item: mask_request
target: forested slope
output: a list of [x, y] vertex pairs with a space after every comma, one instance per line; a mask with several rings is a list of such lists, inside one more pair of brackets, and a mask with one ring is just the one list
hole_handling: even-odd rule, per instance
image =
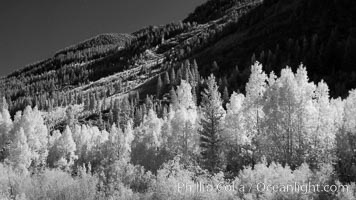
[[[130, 34], [102, 34], [59, 51], [52, 57], [27, 66], [0, 79], [0, 121], [0, 199], [238, 199], [305, 199], [336, 200], [355, 199], [356, 163], [355, 145], [356, 123], [356, 75], [355, 71], [356, 57], [356, 2], [349, 0], [210, 0], [200, 6], [183, 21], [160, 26], [149, 26]], [[258, 182], [272, 185], [307, 184], [335, 186], [335, 191], [326, 190], [310, 192], [260, 191], [251, 187]], [[185, 191], [176, 190], [181, 183], [192, 185], [199, 183], [213, 188], [208, 191]], [[237, 189], [221, 192], [217, 186], [227, 188], [233, 184]]]

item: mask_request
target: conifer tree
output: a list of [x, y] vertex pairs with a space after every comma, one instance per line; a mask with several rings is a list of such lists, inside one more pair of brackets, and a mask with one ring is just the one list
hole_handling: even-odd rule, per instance
[[74, 113], [73, 108], [74, 107], [70, 106], [66, 109], [67, 125], [72, 129], [70, 130], [74, 130], [74, 127], [77, 122], [77, 118], [76, 120]]
[[124, 98], [122, 102], [121, 101], [120, 118], [119, 122], [120, 121], [118, 125], [119, 125], [121, 129], [125, 129], [125, 128], [130, 117], [130, 104], [128, 98], [126, 98], [128, 97]]
[[214, 73], [219, 71], [219, 67], [216, 61], [214, 61], [212, 65], [211, 73], [212, 71]]
[[229, 101], [229, 93], [227, 87], [225, 86], [223, 93], [223, 100], [225, 104]]
[[161, 76], [158, 76], [157, 84], [156, 93], [156, 97], [159, 98], [160, 97], [163, 85], [162, 83]]
[[168, 72], [166, 71], [164, 75], [164, 85], [166, 86], [170, 84], [170, 80]]
[[223, 165], [222, 156], [222, 138], [221, 136], [223, 129], [222, 125], [225, 112], [222, 106], [221, 96], [218, 91], [218, 87], [216, 83], [214, 75], [210, 75], [207, 81], [207, 87], [202, 93], [202, 106], [201, 104], [202, 115], [201, 124], [202, 128], [200, 131], [200, 135], [201, 145], [200, 143], [202, 163], [205, 168], [210, 172], [215, 173], [222, 169]]
[[174, 68], [171, 69], [170, 77], [171, 85], [175, 85], [176, 83], [176, 77]]
[[4, 109], [7, 110], [9, 109], [9, 106], [7, 102], [5, 97], [3, 97], [1, 101], [0, 99], [0, 110]]
[[179, 85], [183, 77], [182, 74], [182, 68], [179, 68], [177, 71], [176, 79], [175, 83], [178, 85]]
[[193, 67], [192, 65], [194, 73], [193, 74], [195, 75], [194, 80], [195, 80], [195, 84], [198, 84], [199, 82], [200, 77], [198, 69], [198, 65], [195, 59], [193, 61]]
[[178, 104], [178, 100], [177, 95], [174, 89], [172, 88], [170, 91], [170, 104], [172, 105], [173, 109], [176, 109]]

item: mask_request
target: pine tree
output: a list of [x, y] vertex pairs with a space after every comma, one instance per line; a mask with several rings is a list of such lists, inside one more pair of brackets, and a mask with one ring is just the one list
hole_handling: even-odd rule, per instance
[[145, 103], [147, 110], [153, 109], [153, 103], [152, 98], [148, 95], [147, 94], [145, 101]]
[[96, 96], [93, 94], [91, 96], [90, 94], [89, 109], [89, 110], [93, 112], [97, 107], [96, 103], [97, 104]]
[[164, 75], [164, 85], [166, 86], [170, 84], [170, 80], [168, 72], [166, 71]]
[[210, 172], [215, 173], [219, 171], [223, 168], [222, 153], [222, 139], [221, 135], [223, 130], [222, 123], [225, 112], [222, 107], [222, 103], [216, 82], [215, 78], [212, 74], [207, 81], [207, 88], [203, 91], [202, 96], [202, 106], [201, 104], [202, 115], [201, 124], [202, 128], [200, 131], [200, 135], [201, 145], [200, 143], [201, 151], [201, 156], [204, 167]]
[[119, 125], [121, 129], [125, 129], [125, 128], [130, 117], [130, 104], [128, 99], [126, 96], [126, 99], [125, 97], [121, 103], [120, 108], [121, 106], [120, 111], [121, 111], [120, 114], [120, 121], [118, 125]]
[[9, 109], [9, 106], [7, 102], [5, 97], [3, 97], [0, 101], [0, 110], [4, 109], [7, 110]]
[[158, 76], [157, 84], [156, 91], [156, 98], [159, 99], [161, 94], [163, 84], [162, 86], [162, 83], [161, 76]]
[[194, 73], [192, 73], [196, 76], [194, 77], [195, 83], [196, 86], [199, 82], [200, 80], [200, 75], [198, 69], [198, 65], [195, 59], [193, 61], [193, 69]]
[[114, 122], [114, 115], [112, 109], [110, 109], [109, 112], [108, 119], [110, 124], [113, 124]]
[[66, 109], [67, 125], [72, 129], [70, 130], [74, 130], [74, 127], [77, 122], [77, 120], [74, 114], [73, 108], [71, 105]]
[[223, 93], [223, 99], [225, 105], [229, 100], [229, 93], [227, 87], [225, 86]]
[[256, 58], [255, 53], [253, 53], [251, 57], [251, 64], [253, 64], [257, 61]]
[[175, 85], [176, 83], [176, 77], [174, 68], [171, 69], [170, 77], [171, 85]]
[[216, 61], [214, 61], [212, 65], [212, 67], [211, 72], [214, 73], [218, 72], [219, 71], [219, 67]]
[[179, 68], [177, 71], [176, 80], [175, 84], [176, 83], [178, 86], [183, 78], [182, 73], [182, 68]]
[[143, 117], [142, 113], [142, 109], [141, 108], [137, 108], [135, 112], [134, 121], [134, 127], [136, 127], [140, 125], [142, 121]]
[[176, 109], [178, 104], [178, 98], [176, 93], [174, 89], [172, 88], [171, 87], [170, 94], [170, 105], [174, 108], [172, 109]]

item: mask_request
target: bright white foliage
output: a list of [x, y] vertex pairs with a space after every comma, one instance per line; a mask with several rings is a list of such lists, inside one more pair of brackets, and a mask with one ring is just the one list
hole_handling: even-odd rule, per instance
[[[313, 122], [314, 130], [310, 134], [312, 143], [309, 145], [318, 151], [315, 153], [321, 157], [319, 160], [324, 159], [327, 157], [331, 156], [331, 152], [335, 146], [335, 133], [337, 132], [337, 128], [334, 123], [335, 119], [335, 113], [333, 113], [333, 109], [330, 104], [329, 95], [329, 90], [327, 85], [322, 81], [317, 86], [315, 92], [314, 106], [316, 111], [314, 119], [317, 119]], [[327, 159], [330, 160], [331, 158]]]
[[[268, 77], [263, 71], [260, 63], [256, 62], [251, 68], [251, 74], [247, 83], [246, 84], [246, 97], [244, 102], [245, 106], [244, 113], [245, 122], [244, 127], [248, 133], [249, 137], [253, 137], [260, 132], [261, 119], [264, 115], [261, 104], [262, 98], [266, 90]], [[272, 82], [275, 77], [274, 77], [273, 73], [269, 81]]]
[[138, 136], [145, 141], [147, 146], [150, 147], [158, 147], [160, 146], [162, 141], [161, 132], [161, 128], [163, 124], [163, 120], [157, 117], [156, 113], [151, 109], [150, 109], [147, 115], [144, 116], [144, 119], [142, 124], [138, 129]]
[[[193, 97], [192, 92], [192, 88], [190, 84], [183, 80], [177, 89], [177, 97], [178, 101], [176, 110], [170, 113], [171, 118], [169, 118], [170, 124], [165, 126], [172, 132], [169, 135], [169, 143], [168, 148], [172, 151], [178, 153], [182, 153], [187, 154], [189, 150], [189, 152], [197, 152], [198, 146], [199, 137], [197, 133], [197, 123], [198, 115], [196, 106]], [[167, 130], [162, 130], [163, 133]]]
[[8, 142], [10, 135], [9, 136], [10, 131], [13, 127], [13, 123], [12, 121], [9, 113], [8, 110], [0, 108], [1, 109], [0, 112], [0, 149], [5, 147], [5, 144]]
[[245, 126], [248, 124], [246, 114], [244, 109], [245, 96], [242, 94], [238, 94], [234, 92], [231, 97], [229, 102], [226, 107], [227, 107], [227, 114], [225, 118], [225, 140], [234, 145], [242, 145], [251, 144], [251, 142], [252, 138], [248, 129], [249, 128]]
[[133, 123], [130, 119], [127, 124], [126, 128], [124, 132], [124, 135], [122, 149], [124, 156], [124, 157], [128, 157], [130, 155], [131, 151], [131, 145], [134, 139], [134, 131], [132, 125]]
[[51, 133], [53, 134], [49, 136], [49, 139], [48, 144], [49, 148], [55, 147], [54, 146], [58, 140], [61, 136], [61, 134], [59, 130], [55, 130]]
[[178, 108], [193, 109], [196, 107], [195, 103], [193, 99], [192, 90], [192, 88], [190, 84], [184, 80], [182, 80], [180, 85], [177, 88], [177, 92]]
[[349, 95], [345, 102], [344, 111], [344, 117], [345, 127], [344, 125], [345, 131], [356, 133], [356, 90], [353, 90], [349, 92]]
[[23, 174], [27, 174], [31, 163], [31, 154], [24, 131], [21, 127], [19, 130], [15, 132], [14, 138], [11, 145], [10, 146], [9, 151], [9, 155], [7, 159], [7, 163], [8, 161], [14, 168], [16, 170]]
[[236, 114], [240, 113], [242, 108], [243, 108], [243, 104], [245, 99], [245, 96], [242, 94], [238, 94], [235, 92], [234, 91], [230, 98], [230, 100], [226, 107], [227, 107], [227, 114]]
[[66, 127], [60, 138], [57, 141], [56, 145], [56, 149], [58, 156], [61, 159], [55, 165], [59, 166], [57, 167], [62, 167], [66, 168], [71, 166], [73, 165], [75, 160], [78, 158], [75, 154], [76, 149], [76, 145], [73, 139], [72, 133], [69, 127], [67, 125]]
[[267, 157], [283, 162], [294, 162], [295, 158], [302, 159], [295, 162], [301, 162], [307, 160], [317, 164], [323, 162], [331, 162], [334, 158], [333, 150], [335, 147], [335, 136], [338, 130], [343, 126], [343, 121], [349, 131], [356, 131], [356, 92], [351, 90], [349, 98], [345, 102], [340, 99], [330, 99], [328, 86], [323, 81], [316, 85], [309, 81], [306, 69], [302, 64], [294, 74], [290, 68], [282, 69], [280, 77], [276, 77], [272, 71], [268, 78], [263, 71], [261, 64], [257, 63], [251, 67], [251, 75], [246, 86], [246, 98], [245, 95], [233, 93], [227, 106], [227, 114], [225, 120], [225, 136], [228, 143], [235, 145], [253, 145], [250, 141], [255, 140], [259, 147]]
[[48, 131], [40, 112], [38, 110], [36, 106], [33, 110], [30, 106], [27, 106], [22, 114], [21, 111], [17, 112], [14, 121], [14, 132], [18, 131], [22, 128], [27, 138], [27, 142], [29, 146], [31, 153], [31, 157], [33, 163], [34, 161], [34, 167], [41, 164], [45, 164], [46, 159], [48, 152], [47, 148], [48, 138]]
[[256, 101], [259, 101], [261, 97], [264, 93], [266, 89], [267, 82], [266, 82], [268, 77], [267, 76], [263, 71], [262, 69], [262, 65], [260, 63], [256, 62], [255, 64], [251, 66], [251, 74], [248, 81], [246, 85], [246, 97], [248, 102], [253, 103]]

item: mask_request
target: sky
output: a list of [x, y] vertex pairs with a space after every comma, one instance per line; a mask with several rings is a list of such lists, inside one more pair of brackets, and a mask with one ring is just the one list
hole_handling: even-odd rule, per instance
[[194, 11], [195, 7], [207, 1], [205, 0], [0, 0], [0, 77], [8, 74], [28, 64], [51, 57], [56, 52], [61, 49], [102, 33], [131, 33], [149, 25], [160, 25], [182, 20], [190, 13]]

